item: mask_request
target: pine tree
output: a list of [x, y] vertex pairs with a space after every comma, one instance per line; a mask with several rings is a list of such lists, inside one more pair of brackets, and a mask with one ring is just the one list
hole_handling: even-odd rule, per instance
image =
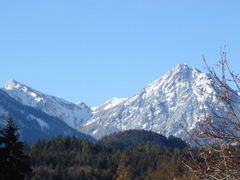
[[19, 138], [18, 129], [15, 125], [11, 117], [10, 116], [7, 120], [7, 124], [5, 128], [3, 128], [0, 132], [0, 157], [1, 155], [0, 162], [0, 179], [9, 180], [19, 180], [24, 179], [24, 175], [31, 171], [31, 168], [28, 162], [29, 160], [28, 156], [24, 155], [23, 148], [24, 150], [24, 146], [23, 142], [19, 141]]

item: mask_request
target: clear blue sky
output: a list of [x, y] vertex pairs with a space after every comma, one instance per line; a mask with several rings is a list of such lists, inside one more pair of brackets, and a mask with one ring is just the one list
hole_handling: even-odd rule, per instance
[[220, 48], [226, 45], [230, 61], [235, 70], [240, 72], [240, 1], [235, 0], [105, 0], [8, 0], [0, 2], [0, 82], [2, 86], [11, 79], [17, 80], [43, 92], [63, 98], [73, 102], [78, 101], [83, 101], [92, 106], [97, 105], [112, 97], [129, 97], [179, 63], [185, 63], [200, 69], [204, 67], [201, 56], [205, 55], [212, 66], [218, 62]]

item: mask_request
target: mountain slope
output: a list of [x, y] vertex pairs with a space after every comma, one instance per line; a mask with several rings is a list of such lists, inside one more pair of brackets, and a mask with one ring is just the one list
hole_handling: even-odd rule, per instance
[[2, 88], [6, 93], [17, 101], [27, 106], [29, 106], [41, 111], [42, 111], [51, 116], [53, 116], [57, 118], [62, 120], [71, 127], [74, 128], [78, 125], [91, 117], [92, 113], [90, 108], [83, 103], [78, 104], [74, 104], [66, 101], [62, 99], [44, 94], [25, 85], [13, 80], [8, 83], [7, 84], [4, 88]]
[[23, 105], [12, 98], [4, 91], [0, 90], [0, 126], [4, 126], [6, 122], [7, 116], [10, 114], [13, 118], [14, 122], [16, 123], [17, 127], [19, 127], [22, 140], [26, 141], [29, 143], [33, 143], [40, 139], [50, 139], [57, 136], [61, 135], [66, 136], [75, 136], [79, 138], [91, 141], [95, 141], [92, 137], [79, 132], [72, 128], [67, 125], [59, 119], [51, 116], [41, 111], [35, 109], [31, 107]]
[[88, 134], [90, 134], [97, 138], [100, 138], [106, 135], [114, 132], [127, 130], [130, 129], [142, 129], [149, 130], [168, 136], [173, 135], [178, 137], [185, 138], [186, 133], [181, 126], [185, 126], [188, 131], [193, 131], [200, 116], [204, 109], [207, 113], [213, 110], [218, 111], [224, 105], [218, 102], [213, 88], [212, 87], [213, 80], [210, 76], [205, 74], [194, 68], [191, 68], [186, 65], [180, 64], [169, 72], [152, 83], [135, 95], [119, 103], [115, 106], [109, 108], [99, 107], [93, 112], [93, 116], [88, 120], [79, 126], [79, 130]]

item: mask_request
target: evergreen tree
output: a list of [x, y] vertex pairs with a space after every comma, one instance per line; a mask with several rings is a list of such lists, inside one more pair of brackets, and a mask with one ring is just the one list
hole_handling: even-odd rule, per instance
[[6, 127], [1, 130], [0, 135], [0, 156], [1, 154], [0, 162], [0, 179], [9, 180], [19, 180], [24, 179], [24, 175], [32, 170], [31, 169], [29, 162], [28, 164], [29, 159], [25, 154], [24, 156], [23, 148], [24, 150], [24, 145], [23, 143], [19, 141], [19, 134], [17, 133], [18, 129], [15, 125], [11, 117], [7, 118], [7, 123]]

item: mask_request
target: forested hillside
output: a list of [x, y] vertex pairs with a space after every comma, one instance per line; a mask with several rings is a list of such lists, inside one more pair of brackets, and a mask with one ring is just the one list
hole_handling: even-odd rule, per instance
[[157, 133], [151, 131], [141, 130], [128, 130], [122, 132], [114, 133], [99, 140], [98, 143], [109, 147], [116, 148], [130, 148], [140, 146], [147, 144], [156, 145], [162, 146], [170, 148], [177, 148], [182, 149], [186, 147], [187, 145], [184, 141], [179, 138], [172, 136], [166, 137]]
[[80, 140], [73, 137], [63, 138], [65, 137], [59, 137], [50, 141], [40, 141], [28, 149], [27, 153], [29, 154], [31, 161], [33, 172], [27, 179], [61, 179], [65, 180], [70, 179], [102, 179], [106, 180], [115, 179], [171, 179], [174, 177], [181, 179], [187, 178], [187, 172], [182, 164], [182, 160], [187, 157], [186, 149], [180, 149], [177, 147], [173, 148], [168, 146], [157, 144], [145, 143], [141, 142], [141, 144], [134, 146], [132, 143], [130, 148], [119, 148], [103, 145]]

